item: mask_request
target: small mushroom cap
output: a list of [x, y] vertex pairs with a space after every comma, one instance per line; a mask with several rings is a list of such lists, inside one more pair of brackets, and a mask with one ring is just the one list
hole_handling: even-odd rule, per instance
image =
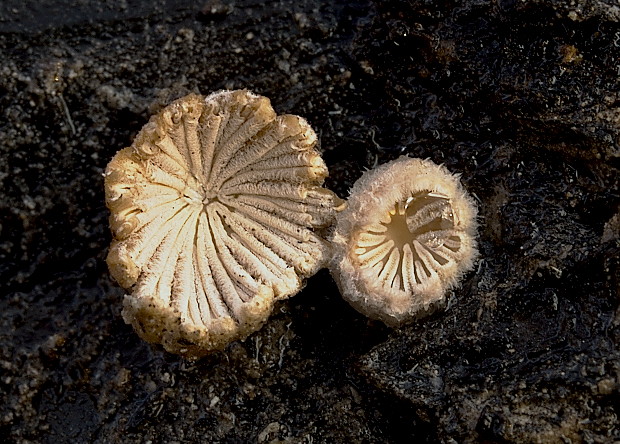
[[464, 273], [472, 269], [477, 256], [476, 229], [476, 205], [460, 184], [459, 178], [431, 161], [402, 157], [363, 174], [352, 188], [347, 208], [337, 216], [337, 224], [332, 236], [334, 254], [330, 264], [330, 269], [344, 298], [357, 310], [371, 318], [380, 320], [391, 326], [396, 326], [428, 314], [442, 303], [447, 290], [457, 285]]
[[110, 225], [114, 237], [107, 259], [111, 276], [131, 293], [125, 297], [123, 316], [145, 340], [162, 344], [168, 351], [191, 357], [198, 357], [245, 337], [263, 324], [271, 312], [275, 301], [293, 295], [301, 289], [304, 279], [326, 265], [329, 247], [315, 231], [332, 223], [336, 212], [344, 204], [332, 192], [320, 187], [329, 172], [315, 148], [317, 137], [304, 118], [292, 115], [277, 116], [268, 99], [245, 90], [216, 92], [206, 97], [192, 94], [177, 100], [152, 117], [139, 133], [131, 146], [118, 152], [108, 165], [105, 174], [106, 203], [111, 212]]

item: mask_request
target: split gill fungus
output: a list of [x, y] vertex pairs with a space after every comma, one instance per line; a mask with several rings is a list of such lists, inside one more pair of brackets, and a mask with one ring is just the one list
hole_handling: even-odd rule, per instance
[[215, 92], [207, 97], [191, 94], [174, 102], [152, 117], [139, 133], [131, 146], [118, 152], [108, 165], [105, 174], [106, 203], [111, 212], [110, 223], [114, 238], [107, 259], [111, 275], [129, 292], [124, 299], [122, 317], [147, 341], [162, 344], [167, 351], [190, 357], [201, 357], [259, 329], [271, 312], [275, 301], [295, 294], [301, 289], [304, 279], [326, 265], [329, 255], [328, 245], [314, 230], [331, 225], [343, 202], [332, 192], [320, 186], [329, 172], [316, 148], [316, 134], [303, 118], [293, 115], [277, 116], [268, 99], [245, 90]]
[[344, 298], [357, 310], [371, 318], [380, 320], [391, 326], [396, 326], [428, 314], [444, 300], [446, 291], [457, 285], [464, 273], [472, 269], [477, 255], [476, 230], [476, 205], [460, 184], [458, 177], [429, 160], [415, 159], [404, 156], [365, 173], [352, 187], [347, 208], [339, 214], [332, 240], [334, 254], [330, 268]]

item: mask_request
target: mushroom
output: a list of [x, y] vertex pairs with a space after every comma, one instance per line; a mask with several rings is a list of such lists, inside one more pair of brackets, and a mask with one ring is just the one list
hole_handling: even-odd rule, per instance
[[277, 116], [268, 99], [245, 90], [216, 92], [206, 97], [191, 94], [174, 102], [152, 117], [137, 135], [132, 145], [118, 152], [108, 165], [105, 174], [106, 203], [111, 212], [110, 225], [114, 237], [107, 258], [110, 273], [119, 284], [131, 292], [124, 297], [122, 316], [147, 341], [162, 344], [166, 350], [190, 357], [198, 357], [245, 337], [260, 328], [270, 314], [275, 301], [294, 295], [301, 289], [304, 279], [326, 265], [329, 247], [314, 229], [330, 226], [342, 204], [335, 194], [320, 186], [329, 172], [315, 146], [318, 138], [304, 118], [293, 115]]
[[472, 269], [477, 256], [476, 231], [476, 204], [462, 187], [457, 176], [428, 160], [414, 159], [403, 156], [364, 174], [352, 187], [347, 209], [338, 215], [337, 222], [332, 238], [334, 252], [330, 268], [344, 298], [357, 310], [371, 318], [380, 320], [391, 326], [396, 326], [429, 313], [444, 299], [447, 290], [456, 286], [464, 273]]

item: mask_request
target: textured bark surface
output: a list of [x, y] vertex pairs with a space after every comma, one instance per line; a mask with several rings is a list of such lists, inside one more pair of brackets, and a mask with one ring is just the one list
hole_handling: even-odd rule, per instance
[[[0, 285], [0, 434], [13, 442], [412, 442], [612, 442], [619, 439], [620, 393], [620, 215], [620, 13], [611, 0], [436, 1], [273, 2], [160, 0], [27, 2], [8, 0], [0, 5]], [[445, 164], [479, 200], [481, 262], [450, 295], [447, 309], [397, 331], [367, 320], [343, 302], [327, 271], [314, 276], [299, 295], [279, 304], [266, 326], [248, 338], [197, 362], [189, 362], [143, 342], [121, 319], [123, 291], [110, 279], [105, 262], [110, 236], [103, 192], [103, 169], [115, 152], [128, 145], [149, 116], [174, 99], [191, 92], [206, 94], [219, 89], [247, 88], [270, 98], [276, 112], [303, 115], [316, 130], [330, 174], [326, 184], [343, 196], [364, 170], [406, 154]]]

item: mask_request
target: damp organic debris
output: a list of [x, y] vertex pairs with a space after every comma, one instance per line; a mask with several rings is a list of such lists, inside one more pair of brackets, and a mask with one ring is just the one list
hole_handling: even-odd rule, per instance
[[165, 350], [191, 357], [201, 356], [259, 329], [271, 312], [275, 301], [296, 294], [303, 285], [303, 280], [324, 266], [328, 257], [328, 246], [314, 230], [330, 225], [342, 202], [330, 191], [320, 186], [329, 172], [316, 148], [316, 134], [303, 118], [293, 115], [277, 116], [268, 99], [245, 90], [216, 92], [206, 97], [193, 94], [177, 100], [152, 117], [139, 133], [131, 146], [118, 152], [110, 162], [105, 173], [106, 202], [111, 212], [110, 223], [114, 238], [106, 259], [112, 276], [129, 291], [124, 300], [123, 316], [146, 341], [164, 344]]
[[477, 254], [476, 237], [476, 206], [473, 200], [464, 190], [457, 176], [428, 160], [414, 159], [403, 156], [366, 173], [355, 183], [351, 191], [347, 209], [340, 213], [333, 236], [334, 255], [330, 268], [344, 297], [354, 308], [371, 318], [383, 321], [389, 325], [395, 326], [427, 314], [441, 303], [447, 290], [457, 285], [464, 273], [472, 269]]

